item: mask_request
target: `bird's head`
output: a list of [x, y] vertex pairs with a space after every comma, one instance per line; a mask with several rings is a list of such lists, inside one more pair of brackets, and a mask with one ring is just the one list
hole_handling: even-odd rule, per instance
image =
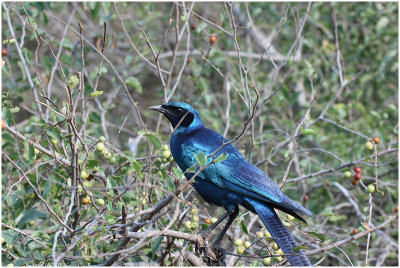
[[186, 103], [182, 102], [171, 102], [161, 105], [153, 106], [149, 107], [149, 109], [160, 112], [167, 117], [171, 124], [174, 129], [179, 123], [179, 128], [188, 128], [193, 129], [204, 126], [198, 114], [193, 107]]

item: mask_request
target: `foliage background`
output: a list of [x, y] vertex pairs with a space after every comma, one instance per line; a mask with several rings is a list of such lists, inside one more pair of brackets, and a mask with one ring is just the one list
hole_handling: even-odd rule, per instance
[[[2, 72], [2, 117], [7, 125], [2, 131], [2, 238], [2, 265], [84, 265], [103, 264], [108, 260], [121, 265], [204, 265], [202, 257], [194, 254], [194, 247], [183, 234], [195, 234], [207, 227], [206, 219], [221, 216], [224, 210], [205, 203], [190, 187], [182, 192], [177, 192], [185, 182], [175, 163], [163, 160], [163, 144], [168, 144], [171, 129], [167, 121], [145, 108], [170, 100], [186, 101], [194, 106], [207, 126], [232, 139], [240, 133], [255, 104], [255, 115], [246, 131], [236, 145], [250, 161], [266, 172], [291, 197], [315, 213], [315, 217], [307, 219], [308, 226], [281, 214], [299, 242], [307, 247], [312, 263], [323, 265], [398, 265], [398, 220], [395, 212], [398, 201], [398, 3], [236, 3], [232, 5], [221, 3], [89, 3], [2, 2], [3, 67]], [[222, 246], [232, 253], [237, 253], [232, 241], [238, 237], [255, 243], [241, 256], [227, 255], [227, 265], [262, 265], [262, 258], [249, 255], [266, 256], [271, 243], [254, 235], [264, 227], [257, 216], [242, 210], [225, 238]], [[356, 187], [342, 174], [357, 165], [362, 168], [363, 178]], [[105, 146], [117, 162], [109, 161], [96, 148], [101, 135], [105, 137]], [[135, 233], [125, 246], [120, 244], [127, 231], [136, 226]], [[381, 139], [370, 151], [365, 144], [376, 136]], [[95, 178], [90, 181], [80, 178], [83, 168]], [[180, 235], [166, 235], [159, 230], [176, 230]], [[106, 44], [102, 55], [104, 24], [106, 23]], [[378, 190], [369, 195], [367, 187], [373, 183]], [[83, 198], [91, 198], [91, 204], [82, 204]], [[80, 37], [79, 20], [82, 26], [84, 39]], [[209, 41], [212, 35], [217, 36], [214, 44]], [[352, 236], [355, 227], [361, 235]], [[158, 205], [169, 196], [164, 207]], [[378, 230], [368, 231], [373, 226], [380, 226]], [[274, 258], [273, 264], [284, 264]], [[257, 103], [255, 90], [260, 95]]]

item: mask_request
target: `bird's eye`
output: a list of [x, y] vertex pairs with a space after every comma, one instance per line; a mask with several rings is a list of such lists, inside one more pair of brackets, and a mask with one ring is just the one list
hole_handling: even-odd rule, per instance
[[177, 108], [176, 110], [178, 114], [182, 114], [184, 111], [185, 110], [181, 108]]

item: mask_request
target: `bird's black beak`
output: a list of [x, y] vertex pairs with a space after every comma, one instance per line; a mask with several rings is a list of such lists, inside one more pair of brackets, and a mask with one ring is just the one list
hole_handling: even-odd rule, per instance
[[161, 105], [158, 105], [154, 106], [148, 107], [148, 109], [160, 112], [161, 113], [165, 113], [167, 110]]

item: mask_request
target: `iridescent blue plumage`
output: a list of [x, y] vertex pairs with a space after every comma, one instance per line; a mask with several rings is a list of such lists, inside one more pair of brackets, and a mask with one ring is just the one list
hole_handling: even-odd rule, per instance
[[[222, 154], [227, 154], [228, 158], [222, 162], [214, 163], [202, 171], [194, 180], [194, 189], [208, 202], [223, 207], [229, 212], [230, 224], [232, 221], [231, 216], [236, 217], [239, 204], [258, 214], [265, 225], [285, 254], [294, 254], [287, 256], [290, 263], [297, 266], [312, 265], [302, 251], [295, 254], [292, 248], [298, 245], [290, 233], [280, 220], [273, 208], [277, 208], [304, 221], [298, 214], [312, 215], [312, 213], [286, 196], [280, 189], [268, 176], [255, 166], [247, 161], [232, 144], [228, 144], [213, 157], [215, 158]], [[227, 140], [215, 131], [205, 128], [197, 112], [188, 104], [180, 102], [174, 102], [150, 108], [163, 113], [169, 120], [174, 128], [178, 126], [172, 135], [170, 143], [172, 154], [179, 167], [184, 172], [196, 163], [195, 155], [201, 152], [209, 155], [215, 152]], [[193, 173], [187, 174], [188, 179], [192, 178]], [[208, 164], [213, 160], [209, 157]]]

